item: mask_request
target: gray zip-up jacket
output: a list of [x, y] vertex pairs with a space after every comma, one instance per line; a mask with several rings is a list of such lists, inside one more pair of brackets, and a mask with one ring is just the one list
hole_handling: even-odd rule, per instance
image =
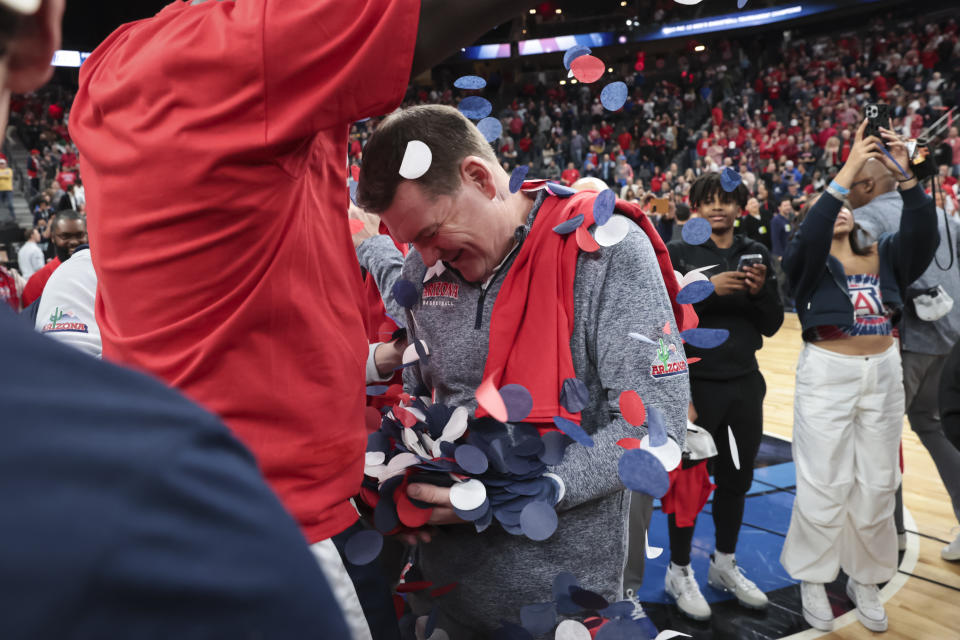
[[[456, 581], [460, 586], [434, 603], [415, 593], [411, 603], [421, 614], [440, 606], [440, 626], [456, 639], [481, 636], [497, 628], [502, 620], [518, 621], [521, 606], [550, 600], [552, 581], [561, 570], [575, 574], [584, 588], [594, 590], [612, 601], [622, 599], [622, 578], [626, 557], [630, 496], [619, 480], [617, 465], [623, 450], [616, 443], [624, 437], [642, 437], [647, 431], [631, 426], [620, 416], [618, 399], [622, 390], [636, 390], [647, 405], [663, 410], [669, 434], [682, 446], [685, 436], [689, 386], [683, 347], [652, 245], [641, 229], [632, 224], [629, 234], [618, 245], [579, 255], [574, 287], [575, 303], [574, 329], [570, 344], [576, 374], [589, 388], [590, 404], [582, 413], [582, 427], [593, 436], [594, 448], [571, 444], [561, 465], [549, 469], [564, 481], [566, 492], [557, 508], [560, 513], [558, 530], [545, 543], [507, 534], [495, 523], [479, 535], [471, 524], [440, 527], [430, 544], [420, 545], [418, 563], [425, 579], [441, 586]], [[491, 315], [497, 295], [517, 253], [516, 247], [485, 287], [466, 282], [451, 268], [423, 283], [427, 268], [417, 250], [408, 253], [401, 275], [423, 291], [419, 303], [406, 314], [410, 338], [424, 340], [432, 353], [427, 363], [407, 369], [404, 384], [411, 393], [421, 381], [443, 404], [476, 407], [474, 392], [482, 380], [488, 346]], [[372, 238], [359, 247], [360, 262], [379, 281], [391, 277], [390, 262], [397, 258], [388, 238]], [[665, 344], [660, 348], [629, 337], [634, 332]], [[533, 206], [526, 231], [537, 213], [542, 197]]]

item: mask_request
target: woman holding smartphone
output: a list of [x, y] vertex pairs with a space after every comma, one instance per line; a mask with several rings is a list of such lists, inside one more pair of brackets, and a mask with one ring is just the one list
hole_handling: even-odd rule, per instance
[[[881, 129], [887, 153], [879, 137], [865, 137], [866, 120], [860, 126], [846, 164], [810, 209], [786, 250], [782, 265], [793, 286], [805, 344], [797, 367], [793, 448], [797, 477], [797, 496], [780, 561], [793, 578], [802, 581], [803, 616], [811, 626], [824, 631], [832, 629], [833, 617], [823, 584], [834, 581], [841, 567], [849, 576], [846, 591], [855, 604], [860, 622], [873, 631], [886, 631], [887, 619], [876, 585], [892, 578], [897, 568], [897, 542], [893, 516], [895, 491], [900, 481], [898, 452], [905, 406], [900, 357], [893, 330], [907, 286], [922, 274], [933, 257], [938, 241], [935, 207], [911, 173], [906, 145], [892, 131]], [[884, 235], [873, 245], [859, 246], [856, 225], [843, 200], [867, 162], [881, 162], [897, 177], [904, 206], [898, 232]]]
[[[743, 606], [760, 610], [767, 605], [767, 596], [743, 574], [735, 555], [747, 492], [752, 484], [754, 460], [758, 452], [763, 430], [762, 402], [767, 389], [755, 355], [762, 345], [764, 336], [772, 336], [782, 325], [784, 314], [770, 255], [764, 245], [734, 232], [734, 223], [740, 216], [750, 194], [742, 183], [730, 192], [724, 189], [719, 173], [707, 173], [698, 178], [690, 189], [690, 205], [694, 215], [710, 222], [711, 237], [701, 245], [692, 245], [679, 238], [667, 245], [675, 269], [684, 273], [703, 268], [715, 287], [714, 293], [694, 306], [702, 328], [728, 329], [730, 338], [713, 349], [699, 349], [687, 343], [685, 349], [687, 357], [701, 359], [689, 368], [692, 404], [691, 420], [712, 434], [719, 454], [710, 463], [716, 486], [711, 513], [716, 531], [716, 545], [708, 566], [708, 583], [715, 589], [732, 593]], [[687, 485], [683, 491], [697, 495], [675, 496], [686, 507], [674, 510], [665, 497], [664, 512], [669, 514], [671, 563], [666, 574], [665, 588], [683, 614], [698, 620], [707, 620], [712, 612], [695, 579], [690, 555], [696, 517], [710, 490]], [[688, 499], [697, 502], [691, 508]]]

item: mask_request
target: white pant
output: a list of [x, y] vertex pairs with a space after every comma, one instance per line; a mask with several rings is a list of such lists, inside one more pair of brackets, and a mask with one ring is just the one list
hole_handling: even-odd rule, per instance
[[341, 609], [351, 636], [351, 640], [373, 640], [368, 625], [353, 583], [332, 540], [327, 539], [310, 545], [310, 549], [317, 560], [328, 582], [332, 592]]
[[874, 584], [890, 580], [896, 572], [898, 552], [893, 515], [896, 489], [900, 482], [899, 448], [904, 410], [904, 396], [900, 358], [897, 344], [881, 354], [864, 357], [837, 354], [808, 343], [801, 353], [797, 371], [793, 443], [792, 447], [798, 485], [790, 525], [781, 556], [781, 564], [794, 579], [822, 583], [834, 581], [840, 568], [859, 583]]

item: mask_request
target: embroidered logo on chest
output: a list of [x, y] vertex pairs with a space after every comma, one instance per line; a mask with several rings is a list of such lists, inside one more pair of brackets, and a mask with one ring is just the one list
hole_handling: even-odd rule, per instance
[[460, 285], [455, 283], [440, 281], [434, 281], [424, 285], [421, 304], [424, 306], [453, 306], [455, 301], [459, 299]]

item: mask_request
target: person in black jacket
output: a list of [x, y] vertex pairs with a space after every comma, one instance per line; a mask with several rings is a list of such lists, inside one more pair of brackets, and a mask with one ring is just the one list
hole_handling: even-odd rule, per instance
[[[727, 329], [730, 335], [725, 343], [709, 351], [686, 345], [687, 358], [701, 358], [690, 367], [691, 393], [695, 422], [713, 435], [719, 452], [712, 465], [717, 487], [713, 500], [713, 515], [716, 531], [716, 550], [709, 567], [708, 582], [712, 587], [732, 592], [743, 606], [762, 609], [767, 603], [766, 595], [744, 576], [734, 557], [743, 514], [745, 496], [752, 483], [754, 460], [759, 449], [763, 426], [762, 407], [766, 386], [755, 355], [762, 345], [762, 336], [772, 336], [780, 327], [785, 316], [767, 247], [734, 231], [734, 222], [740, 215], [750, 194], [742, 183], [731, 192], [723, 190], [719, 173], [701, 175], [690, 190], [690, 203], [695, 215], [709, 220], [712, 230], [711, 238], [697, 247], [678, 239], [667, 246], [675, 268], [683, 273], [709, 266], [704, 273], [716, 287], [714, 293], [694, 307], [703, 328]], [[671, 559], [665, 586], [684, 614], [700, 620], [710, 617], [710, 609], [698, 588], [689, 565], [693, 527], [679, 527], [674, 514], [669, 515]], [[759, 255], [761, 262], [740, 268], [741, 256]], [[738, 453], [732, 455], [728, 427], [732, 431]]]

